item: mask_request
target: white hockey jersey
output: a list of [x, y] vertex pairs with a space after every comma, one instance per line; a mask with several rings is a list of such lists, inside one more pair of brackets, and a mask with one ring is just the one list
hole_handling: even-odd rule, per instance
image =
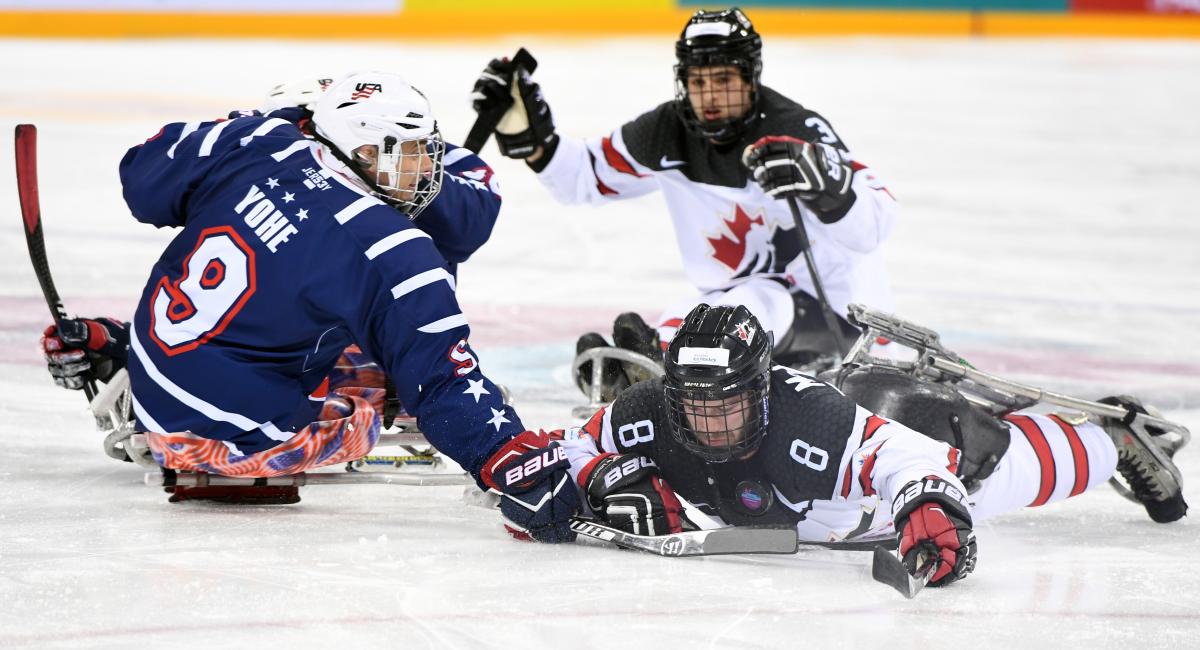
[[893, 310], [889, 283], [879, 247], [892, 228], [898, 213], [897, 201], [870, 169], [855, 160], [825, 118], [767, 88], [762, 88], [759, 116], [735, 142], [717, 145], [688, 132], [669, 101], [626, 124], [607, 136], [586, 141], [562, 137], [548, 162], [535, 166], [543, 183], [563, 203], [603, 203], [642, 195], [657, 189], [663, 192], [689, 280], [703, 292], [727, 289], [753, 276], [781, 278], [794, 288], [815, 295], [786, 202], [767, 197], [740, 162], [743, 149], [763, 135], [787, 135], [836, 147], [855, 171], [852, 188], [857, 198], [847, 215], [834, 223], [824, 224], [808, 208], [802, 208], [812, 251], [825, 288], [834, 309], [845, 316], [847, 303], [859, 302], [887, 310]]

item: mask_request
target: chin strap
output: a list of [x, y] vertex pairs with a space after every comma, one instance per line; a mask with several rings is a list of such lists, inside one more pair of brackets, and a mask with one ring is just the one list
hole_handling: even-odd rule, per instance
[[369, 191], [378, 198], [406, 215], [411, 221], [412, 217], [408, 213], [405, 205], [388, 195], [384, 189], [361, 168], [361, 166], [337, 148], [332, 142], [318, 134], [313, 133], [313, 139], [323, 145], [333, 156], [347, 167], [361, 180], [365, 183]]

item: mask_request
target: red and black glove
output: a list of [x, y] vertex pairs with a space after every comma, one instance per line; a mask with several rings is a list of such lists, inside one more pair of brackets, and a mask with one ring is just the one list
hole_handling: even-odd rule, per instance
[[768, 136], [759, 139], [743, 151], [742, 162], [767, 195], [776, 198], [795, 196], [814, 212], [823, 223], [833, 223], [845, 216], [855, 199], [855, 194], [851, 187], [853, 171], [843, 160], [840, 151], [827, 144], [810, 142], [788, 136]]
[[943, 586], [968, 575], [975, 568], [977, 548], [965, 495], [954, 486], [939, 478], [928, 476], [925, 480], [909, 482], [900, 492], [893, 504], [893, 517], [898, 534], [899, 552], [909, 572], [915, 574], [920, 566], [929, 561], [937, 562], [929, 581], [930, 586]]
[[569, 462], [562, 447], [545, 432], [526, 431], [514, 437], [493, 454], [484, 464], [481, 474], [482, 483], [501, 495], [500, 508], [508, 532], [518, 539], [550, 543], [573, 542], [576, 535], [570, 528], [571, 517], [579, 513], [581, 504], [579, 496], [568, 472]]
[[607, 453], [599, 456], [588, 463], [578, 475], [579, 484], [587, 495], [589, 505], [598, 517], [615, 528], [637, 535], [664, 535], [681, 532], [682, 528], [680, 515], [681, 505], [672, 489], [659, 475], [658, 468], [650, 458], [641, 455]]
[[106, 382], [120, 369], [126, 366], [129, 346], [129, 325], [111, 318], [92, 319], [62, 319], [58, 324], [47, 327], [41, 339], [41, 344], [49, 370], [56, 384], [67, 389], [79, 390], [90, 380]]

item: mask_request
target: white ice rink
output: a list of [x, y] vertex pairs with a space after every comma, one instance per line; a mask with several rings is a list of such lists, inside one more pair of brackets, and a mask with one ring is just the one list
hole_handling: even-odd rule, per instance
[[[11, 166], [13, 124], [39, 125], [42, 203], [50, 262], [68, 312], [129, 317], [152, 262], [172, 234], [135, 223], [121, 200], [116, 171], [121, 154], [168, 122], [209, 118], [252, 105], [277, 81], [366, 67], [400, 70], [429, 95], [449, 137], [460, 142], [473, 119], [465, 95], [490, 57], [527, 44], [542, 64], [537, 74], [563, 134], [599, 135], [671, 96], [672, 42], [667, 38], [570, 43], [532, 39], [489, 42], [468, 47], [236, 41], [0, 41], [0, 209], [8, 214], [0, 242], [0, 647], [529, 647], [1200, 648], [1200, 543], [1196, 515], [1162, 527], [1106, 487], [1053, 506], [1007, 515], [977, 527], [981, 561], [969, 580], [907, 600], [869, 578], [869, 555], [821, 550], [774, 558], [666, 559], [596, 547], [525, 545], [508, 539], [492, 512], [463, 504], [460, 488], [308, 487], [299, 505], [243, 508], [167, 503], [165, 494], [142, 485], [140, 469], [105, 458], [82, 396], [53, 387], [35, 344], [49, 318], [25, 251]], [[1121, 391], [1143, 396], [1200, 433], [1200, 41], [784, 40], [767, 37], [764, 82], [826, 115], [860, 158], [873, 166], [904, 205], [903, 220], [886, 245], [900, 315], [942, 331], [945, 342], [980, 368], [1089, 398]], [[600, 209], [559, 207], [528, 171], [489, 147], [484, 153], [502, 179], [505, 207], [491, 242], [460, 271], [460, 293], [486, 373], [511, 387], [526, 426], [562, 427], [579, 397], [567, 375], [575, 337], [632, 308], [648, 316], [688, 292], [660, 197]], [[1194, 507], [1200, 499], [1199, 441], [1179, 456]]]

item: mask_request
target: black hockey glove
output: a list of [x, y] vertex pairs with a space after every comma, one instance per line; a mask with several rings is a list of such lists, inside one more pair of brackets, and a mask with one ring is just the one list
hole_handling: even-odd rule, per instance
[[129, 340], [129, 325], [110, 318], [93, 319], [65, 319], [45, 329], [41, 342], [49, 371], [58, 386], [79, 391], [90, 380], [107, 381], [127, 363]]
[[481, 472], [481, 479], [486, 486], [500, 494], [500, 509], [507, 531], [517, 539], [549, 543], [572, 542], [576, 537], [569, 527], [571, 517], [578, 514], [581, 505], [578, 493], [568, 472], [569, 462], [562, 447], [543, 432], [526, 431], [513, 438], [487, 460]]
[[846, 215], [855, 200], [855, 194], [851, 187], [853, 171], [842, 159], [840, 152], [830, 145], [809, 142], [788, 136], [766, 136], [748, 146], [743, 153], [742, 162], [766, 194], [774, 198], [796, 197], [818, 216], [823, 223], [834, 223]]
[[517, 66], [506, 58], [492, 60], [478, 78], [471, 94], [473, 109], [482, 116], [500, 115], [494, 131], [497, 144], [503, 156], [519, 159], [530, 158], [541, 146], [548, 154], [552, 151], [556, 138], [551, 111], [543, 96], [539, 86], [522, 67], [517, 75]]
[[893, 503], [893, 518], [898, 535], [899, 552], [910, 573], [915, 573], [928, 560], [936, 563], [929, 581], [930, 586], [943, 586], [968, 575], [975, 568], [977, 548], [965, 495], [942, 479], [930, 476], [920, 481], [909, 482], [899, 493]]
[[584, 488], [590, 506], [598, 517], [615, 528], [637, 535], [664, 535], [681, 532], [680, 504], [675, 494], [659, 474], [658, 468], [649, 457], [630, 454], [603, 454], [589, 463], [579, 474], [579, 483]]

